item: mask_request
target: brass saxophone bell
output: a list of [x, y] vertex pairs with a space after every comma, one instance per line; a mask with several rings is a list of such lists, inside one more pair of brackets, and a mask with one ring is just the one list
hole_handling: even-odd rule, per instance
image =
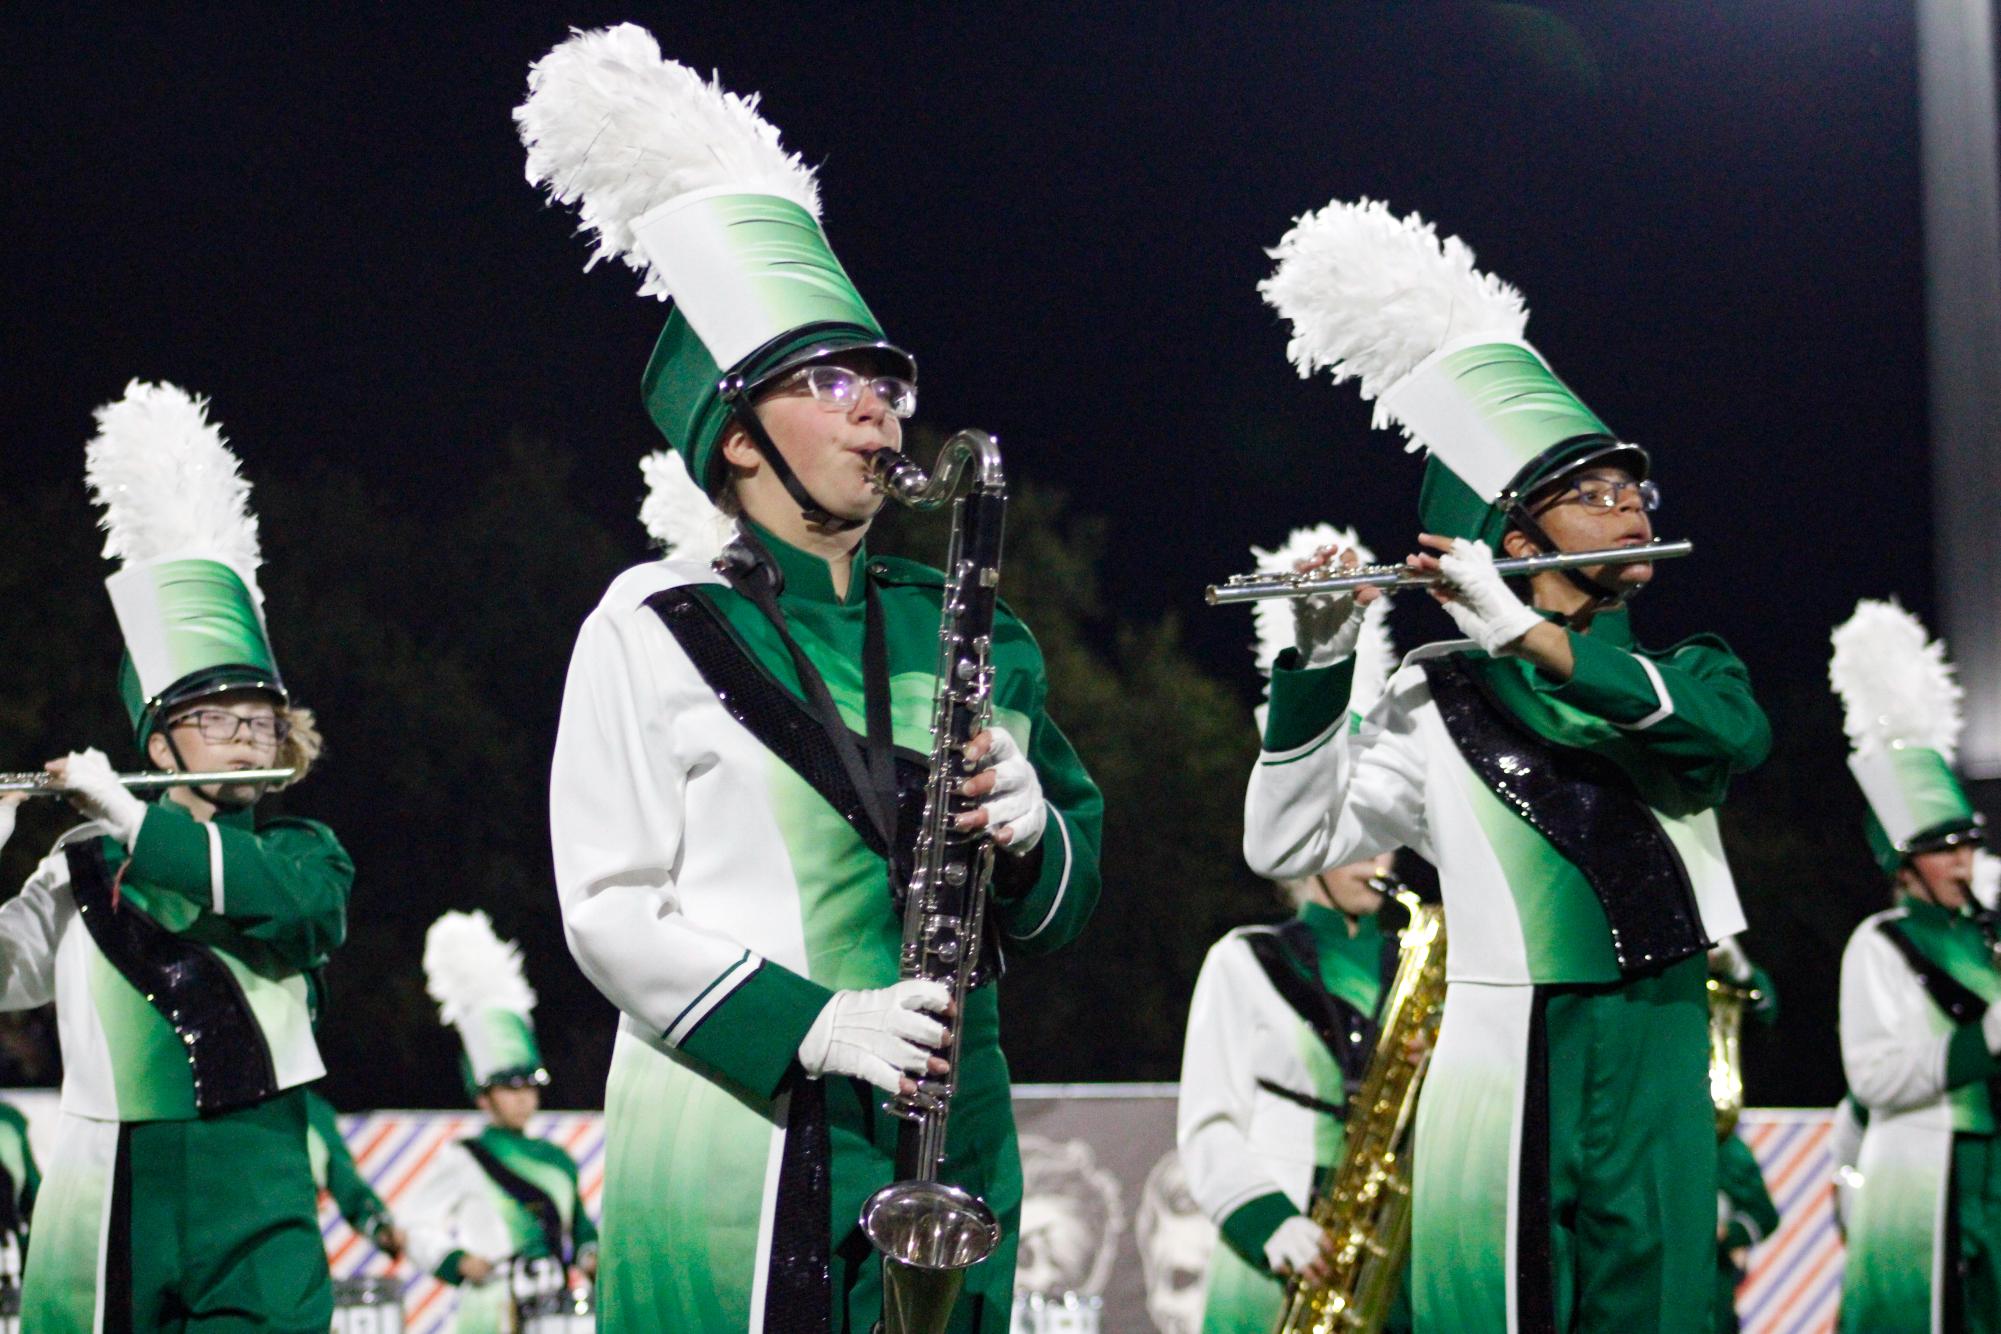
[[863, 1231], [883, 1259], [883, 1318], [880, 1328], [888, 1334], [938, 1334], [946, 1328], [964, 1282], [966, 1270], [988, 1258], [1000, 1241], [1000, 1224], [986, 1204], [968, 1192], [937, 1181], [913, 1180], [893, 1183], [874, 1193], [863, 1207], [860, 1220]]

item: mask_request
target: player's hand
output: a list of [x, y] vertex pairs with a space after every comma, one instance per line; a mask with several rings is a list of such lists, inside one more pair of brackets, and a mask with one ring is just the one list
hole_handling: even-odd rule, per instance
[[470, 1254], [461, 1254], [457, 1265], [462, 1283], [481, 1284], [492, 1278], [495, 1273], [495, 1266], [493, 1262], [482, 1257]]
[[58, 780], [58, 785], [73, 806], [89, 818], [100, 822], [130, 850], [135, 844], [145, 816], [146, 805], [122, 785], [102, 752], [92, 748], [47, 762], [45, 769]]
[[1046, 826], [1047, 810], [1038, 775], [1011, 734], [1002, 729], [990, 728], [975, 735], [966, 746], [965, 759], [979, 770], [959, 786], [961, 794], [980, 801], [979, 809], [956, 816], [957, 828], [967, 831], [992, 828], [995, 844], [1017, 854], [1029, 852], [1040, 839]]
[[1442, 576], [1445, 581], [1430, 590], [1465, 635], [1492, 656], [1504, 656], [1514, 650], [1529, 632], [1543, 623], [1539, 615], [1520, 601], [1494, 566], [1493, 552], [1482, 543], [1422, 533], [1419, 542], [1431, 551], [1415, 555], [1409, 560], [1414, 569]]
[[798, 1061], [810, 1077], [832, 1074], [859, 1077], [889, 1093], [915, 1093], [915, 1074], [947, 1074], [951, 1066], [933, 1050], [944, 1047], [950, 1035], [942, 1019], [951, 1013], [950, 990], [941, 982], [911, 979], [881, 989], [836, 991], [821, 1011], [798, 1049]]
[[[1325, 667], [1352, 655], [1361, 634], [1363, 609], [1383, 595], [1382, 589], [1368, 588], [1345, 594], [1317, 594], [1292, 600], [1295, 646], [1305, 667]], [[1353, 569], [1360, 564], [1358, 552], [1329, 545], [1294, 565], [1294, 573], [1306, 575], [1337, 569]]]

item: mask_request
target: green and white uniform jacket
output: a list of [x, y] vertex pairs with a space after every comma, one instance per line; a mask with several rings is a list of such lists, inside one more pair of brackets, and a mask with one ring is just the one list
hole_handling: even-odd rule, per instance
[[[2001, 1011], [1991, 1007], [2001, 987], [1984, 935], [1972, 918], [1906, 897], [1897, 907], [1868, 917], [1850, 937], [1841, 966], [1840, 1034], [1844, 1067], [1852, 1096], [1867, 1112], [1858, 1161], [1861, 1185], [1850, 1204], [1842, 1328], [1875, 1331], [1945, 1331], [1948, 1280], [1958, 1267], [1946, 1253], [1956, 1140], [1992, 1155], [1997, 1128], [1994, 1080], [2001, 1070], [1992, 1048], [2001, 1047]], [[1933, 996], [1888, 931], [1894, 931], [1986, 1008], [1956, 1022]], [[1982, 1194], [1981, 1181], [1960, 1182], [1959, 1193]]]
[[[1290, 650], [1276, 664], [1263, 750], [1247, 791], [1245, 852], [1252, 869], [1269, 878], [1296, 879], [1408, 845], [1439, 869], [1448, 937], [1446, 1006], [1416, 1119], [1412, 1272], [1418, 1321], [1481, 1329], [1530, 1329], [1570, 1296], [1571, 1270], [1547, 1286], [1543, 1227], [1561, 1227], [1539, 1181], [1525, 1191], [1523, 1165], [1550, 1158], [1547, 1138], [1596, 1114], [1586, 1134], [1632, 1135], [1634, 1103], [1662, 1109], [1692, 1145], [1707, 1141], [1706, 1053], [1695, 990], [1675, 1006], [1649, 1004], [1663, 1023], [1684, 1018], [1674, 1051], [1625, 1051], [1613, 1022], [1577, 1029], [1581, 1041], [1609, 1043], [1604, 1061], [1652, 1073], [1617, 1096], [1582, 1100], [1533, 1075], [1544, 996], [1582, 983], [1606, 993], [1687, 989], [1690, 960], [1745, 925], [1714, 817], [1732, 775], [1763, 761], [1771, 735], [1741, 662], [1716, 638], [1698, 637], [1661, 652], [1637, 647], [1624, 611], [1598, 614], [1587, 633], [1569, 631], [1575, 674], [1559, 683], [1520, 659], [1493, 659], [1458, 640], [1412, 652], [1364, 717], [1347, 713], [1354, 660], [1303, 670]], [[1676, 1287], [1705, 1291], [1714, 1235], [1701, 1220], [1712, 1208], [1708, 1164], [1677, 1207], [1676, 1236], [1637, 1260], [1634, 1272], [1656, 1274], [1667, 1255], [1679, 1273], [1664, 1289], [1622, 1294], [1637, 1313]], [[1619, 813], [1608, 833], [1593, 833], [1592, 814]], [[1665, 1168], [1648, 1175], [1653, 1187], [1674, 1188]], [[1641, 1144], [1670, 1143], [1642, 1125]]]
[[312, 821], [281, 816], [259, 820], [253, 810], [223, 812], [204, 824], [170, 801], [149, 805], [132, 853], [91, 824], [72, 830], [0, 912], [0, 1010], [28, 1009], [55, 1000], [64, 1070], [61, 1106], [65, 1115], [110, 1122], [181, 1120], [248, 1105], [325, 1075], [309, 1015], [309, 972], [323, 965], [344, 936], [353, 865], [329, 829]]
[[[1204, 1328], [1217, 1333], [1270, 1330], [1283, 1302], [1283, 1285], [1267, 1268], [1263, 1247], [1282, 1222], [1305, 1211], [1321, 1175], [1339, 1164], [1345, 1143], [1343, 1119], [1351, 1076], [1313, 1025], [1277, 989], [1251, 946], [1252, 933], [1277, 941], [1268, 926], [1233, 930], [1209, 950], [1195, 984], [1185, 1040], [1177, 1118], [1178, 1147], [1192, 1196], [1223, 1235], [1210, 1260]], [[1319, 974], [1307, 980], [1336, 1001], [1358, 1041], [1349, 1061], [1353, 1074], [1365, 1065], [1380, 997], [1386, 941], [1374, 917], [1362, 918], [1351, 938], [1343, 914], [1317, 904], [1306, 904], [1296, 920], [1309, 928], [1317, 950]]]
[[[797, 1046], [835, 989], [884, 987], [897, 981], [900, 920], [890, 901], [884, 860], [838, 810], [731, 710], [782, 713], [802, 695], [790, 656], [760, 612], [705, 565], [664, 560], [622, 574], [582, 627], [566, 686], [552, 776], [550, 823], [567, 940], [582, 969], [623, 1014], [607, 1094], [607, 1160], [600, 1312], [606, 1329], [763, 1329]], [[1101, 796], [1045, 708], [1042, 655], [1025, 627], [1002, 609], [994, 634], [995, 724], [1013, 734], [1038, 772], [1050, 813], [1040, 847], [996, 876], [996, 918], [1006, 948], [1024, 954], [1055, 950], [1080, 932], [1097, 900]], [[928, 757], [942, 577], [924, 566], [855, 554], [848, 598], [836, 598], [825, 562], [761, 535], [785, 574], [779, 606], [852, 730], [863, 731], [864, 569], [881, 590], [896, 746], [918, 758]], [[981, 1192], [1005, 1223], [1020, 1202], [1020, 1180], [994, 986], [976, 990], [961, 1023], [962, 1054], [946, 1176]], [[894, 1130], [876, 1092], [852, 1080], [824, 1081], [832, 1156], [832, 1245], [858, 1242], [853, 1221], [866, 1194], [891, 1179]], [[649, 601], [679, 588], [691, 613], [747, 651], [754, 666], [722, 698]], [[869, 1318], [879, 1268], [868, 1258], [851, 1274], [835, 1256], [836, 1332]], [[985, 1301], [1005, 1323], [1012, 1280], [1013, 1230], [993, 1259], [973, 1271], [961, 1311]]]
[[[490, 1125], [474, 1138], [444, 1147], [405, 1206], [409, 1258], [416, 1267], [460, 1288], [453, 1328], [459, 1334], [503, 1334], [516, 1328], [513, 1304], [561, 1291], [566, 1285], [566, 1264], [597, 1245], [597, 1232], [582, 1204], [576, 1162], [558, 1145]], [[484, 1156], [540, 1194], [535, 1208], [522, 1201], [480, 1163]], [[458, 1265], [468, 1253], [494, 1263], [494, 1277], [478, 1285], [463, 1284]], [[561, 1252], [552, 1245], [551, 1230], [560, 1232]], [[555, 1215], [546, 1222], [541, 1213], [552, 1206]]]

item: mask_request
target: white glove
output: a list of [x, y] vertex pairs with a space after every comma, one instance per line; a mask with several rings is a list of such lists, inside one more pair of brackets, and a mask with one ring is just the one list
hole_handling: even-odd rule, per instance
[[66, 773], [61, 788], [73, 806], [90, 818], [103, 824], [129, 851], [135, 844], [145, 817], [146, 805], [120, 783], [103, 753], [93, 748], [66, 756]]
[[1304, 667], [1317, 668], [1329, 666], [1354, 654], [1363, 627], [1366, 610], [1352, 595], [1319, 594], [1293, 600], [1295, 645]]
[[1301, 1272], [1320, 1255], [1326, 1236], [1322, 1228], [1303, 1215], [1295, 1215], [1279, 1225], [1264, 1245], [1264, 1252], [1268, 1265], [1275, 1274], [1294, 1274]]
[[0, 849], [10, 839], [15, 827], [17, 808], [23, 798], [17, 795], [12, 797], [0, 797]]
[[1752, 966], [1737, 937], [1733, 935], [1718, 942], [1709, 952], [1709, 960], [1711, 971], [1720, 973], [1729, 980], [1740, 985], [1747, 985], [1753, 980]]
[[1495, 571], [1492, 551], [1483, 544], [1462, 538], [1455, 541], [1452, 549], [1439, 557], [1440, 567], [1455, 596], [1443, 606], [1464, 634], [1491, 655], [1500, 656], [1543, 620], [1510, 590], [1502, 576]]
[[1008, 842], [1001, 845], [1004, 851], [1020, 855], [1037, 845], [1046, 827], [1047, 811], [1038, 776], [1012, 735], [1001, 728], [993, 728], [991, 747], [982, 761], [981, 772], [990, 772], [995, 780], [993, 788], [980, 805], [988, 816], [987, 829], [996, 834], [1004, 828], [1012, 831]]
[[942, 982], [908, 979], [882, 989], [837, 991], [823, 1008], [799, 1047], [798, 1060], [808, 1075], [816, 1078], [826, 1074], [859, 1076], [887, 1092], [898, 1092], [902, 1076], [922, 1077], [935, 1048], [944, 1044], [945, 1025], [930, 1015], [942, 1015], [950, 1004], [950, 991]]
[[1990, 1053], [2001, 1053], [2001, 1001], [1989, 1005], [1983, 1015], [1981, 1022], [1984, 1042]]

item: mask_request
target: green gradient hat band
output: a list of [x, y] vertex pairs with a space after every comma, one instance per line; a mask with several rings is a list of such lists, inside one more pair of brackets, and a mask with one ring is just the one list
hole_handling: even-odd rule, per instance
[[493, 1006], [457, 1026], [464, 1046], [474, 1085], [483, 1088], [505, 1077], [542, 1070], [543, 1064], [531, 1021], [520, 1012]]
[[1448, 342], [1381, 395], [1380, 409], [1401, 425], [1484, 501], [1492, 504], [1513, 488], [1530, 486], [1533, 467], [1554, 448], [1582, 437], [1616, 443], [1610, 430], [1552, 371], [1527, 342], [1484, 333]]
[[217, 673], [218, 669], [240, 669], [242, 675], [277, 685], [280, 678], [254, 587], [241, 571], [221, 560], [192, 556], [128, 565], [105, 581], [134, 670], [140, 695], [150, 703], [170, 694], [177, 683], [199, 674]]
[[1937, 750], [1919, 746], [1891, 746], [1852, 753], [1848, 763], [1887, 839], [1901, 854], [1931, 837], [1976, 826], [1980, 819], [1944, 756]]
[[633, 225], [636, 242], [718, 367], [729, 369], [791, 330], [814, 324], [856, 325], [882, 338], [881, 328], [829, 246], [818, 221], [799, 204], [779, 196], [718, 188], [686, 194], [649, 212]]

